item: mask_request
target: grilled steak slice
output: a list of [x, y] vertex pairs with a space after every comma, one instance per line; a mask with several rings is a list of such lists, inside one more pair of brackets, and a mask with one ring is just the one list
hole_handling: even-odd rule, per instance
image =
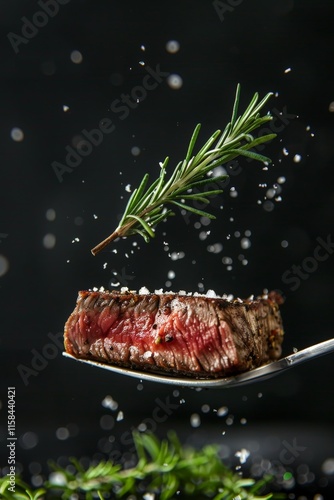
[[279, 310], [280, 296], [274, 293], [251, 300], [228, 300], [221, 298], [211, 298], [207, 296], [166, 293], [153, 293], [139, 294], [130, 292], [108, 291], [83, 291], [79, 293], [76, 306], [65, 326], [65, 346], [66, 352], [78, 358], [89, 359], [135, 369], [150, 370], [173, 374], [180, 374], [204, 378], [223, 377], [252, 369], [280, 356], [283, 337], [283, 328]]

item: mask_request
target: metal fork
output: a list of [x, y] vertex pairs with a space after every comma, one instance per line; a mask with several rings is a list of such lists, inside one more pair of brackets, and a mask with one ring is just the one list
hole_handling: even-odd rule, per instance
[[130, 369], [95, 361], [76, 358], [66, 352], [62, 352], [64, 356], [82, 363], [108, 370], [112, 372], [137, 378], [137, 379], [179, 386], [197, 388], [223, 388], [240, 386], [254, 382], [260, 379], [263, 380], [274, 376], [292, 367], [309, 360], [329, 353], [334, 351], [334, 338], [311, 346], [265, 365], [237, 375], [228, 377], [211, 379], [193, 378], [181, 376], [167, 375], [158, 374], [151, 372]]

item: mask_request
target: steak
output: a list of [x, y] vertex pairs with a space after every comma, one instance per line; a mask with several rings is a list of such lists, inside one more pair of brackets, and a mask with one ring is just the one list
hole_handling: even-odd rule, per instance
[[233, 300], [196, 294], [176, 293], [136, 293], [128, 291], [100, 291], [80, 291], [76, 306], [65, 325], [64, 341], [66, 352], [77, 358], [93, 360], [134, 369], [156, 371], [172, 375], [186, 375], [199, 378], [211, 378], [228, 376], [250, 370], [277, 358], [281, 355], [281, 346], [283, 339], [283, 329], [279, 306], [282, 301], [281, 297], [275, 292], [255, 298]]

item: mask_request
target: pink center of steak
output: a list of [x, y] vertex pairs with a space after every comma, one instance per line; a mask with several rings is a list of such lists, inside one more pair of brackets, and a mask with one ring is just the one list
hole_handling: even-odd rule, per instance
[[277, 304], [270, 301], [251, 304], [243, 303], [229, 304], [222, 300], [209, 299], [204, 297], [188, 297], [170, 294], [160, 295], [150, 294], [146, 295], [90, 292], [81, 292], [75, 309], [66, 324], [65, 331], [65, 350], [75, 356], [136, 368], [183, 373], [214, 374], [227, 375], [254, 367], [268, 360], [273, 345], [280, 346], [281, 340], [273, 340], [272, 327], [281, 327]]

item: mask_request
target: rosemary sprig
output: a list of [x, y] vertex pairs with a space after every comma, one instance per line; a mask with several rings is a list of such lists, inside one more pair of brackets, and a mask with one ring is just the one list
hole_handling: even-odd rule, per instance
[[[251, 150], [257, 146], [273, 139], [277, 134], [269, 134], [256, 138], [250, 133], [272, 119], [270, 113], [264, 116], [260, 116], [260, 111], [273, 93], [269, 93], [259, 102], [259, 93], [255, 93], [247, 108], [242, 115], [238, 117], [238, 111], [240, 96], [240, 87], [238, 83], [231, 119], [223, 132], [216, 130], [197, 153], [193, 153], [196, 142], [200, 131], [201, 125], [196, 126], [191, 138], [185, 159], [179, 162], [167, 181], [166, 178], [166, 170], [169, 159], [168, 156], [162, 164], [159, 177], [147, 188], [149, 178], [148, 173], [144, 176], [138, 188], [134, 190], [128, 202], [120, 222], [118, 226], [112, 234], [91, 250], [94, 256], [116, 238], [139, 234], [147, 241], [154, 237], [154, 229], [156, 225], [174, 214], [171, 209], [165, 209], [166, 205], [170, 204], [199, 215], [214, 219], [213, 215], [198, 209], [188, 203], [192, 200], [209, 203], [208, 197], [221, 193], [221, 189], [198, 192], [197, 188], [205, 185], [208, 181], [208, 173], [214, 168], [230, 161], [240, 155], [265, 163], [272, 160]], [[227, 178], [227, 176], [219, 176], [212, 178], [217, 182]]]
[[20, 500], [64, 499], [68, 500], [75, 494], [78, 499], [92, 500], [98, 498], [127, 498], [131, 495], [135, 495], [138, 499], [143, 497], [144, 493], [150, 494], [157, 500], [167, 500], [187, 498], [195, 499], [230, 500], [238, 498], [245, 500], [267, 500], [277, 498], [285, 498], [285, 496], [269, 494], [261, 495], [261, 491], [266, 487], [271, 478], [265, 477], [256, 482], [252, 479], [242, 477], [223, 464], [218, 454], [219, 448], [214, 445], [208, 445], [199, 450], [182, 446], [174, 432], [169, 433], [168, 438], [160, 440], [152, 434], [135, 432], [133, 436], [137, 453], [137, 464], [131, 468], [124, 468], [109, 461], [105, 461], [83, 468], [79, 461], [71, 458], [71, 468], [63, 468], [55, 464], [51, 464], [53, 470], [59, 473], [57, 483], [45, 482], [42, 489], [33, 491], [19, 479], [16, 484], [16, 493], [7, 494], [7, 478], [0, 479], [0, 498], [10, 498]]

